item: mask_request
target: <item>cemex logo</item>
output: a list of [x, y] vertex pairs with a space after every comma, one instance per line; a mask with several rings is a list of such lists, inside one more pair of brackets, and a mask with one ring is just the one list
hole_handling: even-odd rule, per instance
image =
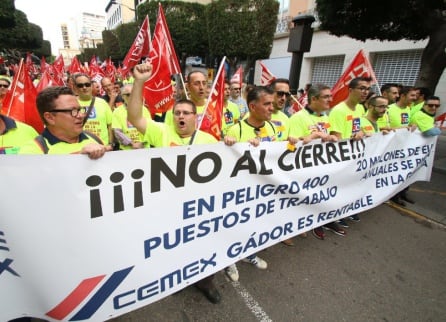
[[113, 292], [127, 276], [133, 268], [135, 266], [132, 266], [115, 272], [99, 286], [99, 285], [106, 277], [106, 275], [100, 275], [82, 280], [75, 289], [56, 306], [53, 309], [46, 313], [46, 315], [57, 320], [61, 320], [70, 314], [89, 296], [90, 298], [75, 314], [69, 321], [76, 321], [85, 320], [91, 318]]

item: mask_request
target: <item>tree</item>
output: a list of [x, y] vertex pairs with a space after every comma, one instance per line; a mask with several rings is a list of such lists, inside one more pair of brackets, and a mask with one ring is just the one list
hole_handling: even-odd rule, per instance
[[346, 35], [358, 40], [374, 39], [394, 41], [403, 39], [414, 40], [421, 40], [429, 38], [428, 43], [423, 52], [419, 75], [415, 85], [428, 88], [434, 92], [440, 78], [446, 65], [446, 5], [444, 0], [395, 0], [391, 1], [385, 0], [376, 0], [372, 2], [348, 0], [343, 1], [321, 0], [316, 0], [316, 7], [321, 24], [321, 29], [326, 30], [333, 35], [340, 36]]
[[247, 59], [247, 68], [254, 67], [255, 60], [267, 58], [270, 55], [276, 27], [279, 4], [276, 0], [240, 0], [236, 2], [232, 0], [218, 0], [209, 4], [206, 11], [209, 34], [209, 46], [211, 54], [218, 57], [227, 56], [230, 65], [234, 69], [239, 59]]
[[122, 59], [120, 47], [119, 42], [119, 40], [116, 34], [111, 30], [104, 30], [103, 32], [102, 30], [102, 35], [104, 50], [105, 55], [106, 53], [106, 57], [101, 57], [102, 61], [110, 57], [113, 60], [118, 60]]
[[11, 28], [15, 26], [15, 16], [14, 18], [15, 5], [14, 0], [2, 0], [0, 3], [0, 28]]
[[[197, 56], [206, 57], [208, 53], [208, 32], [206, 25], [205, 6], [198, 3], [192, 3], [180, 1], [160, 1], [163, 8], [168, 26], [173, 42], [177, 56], [180, 60], [184, 70], [185, 59], [189, 56]], [[151, 27], [151, 31], [153, 32], [158, 12], [158, 1], [147, 1], [138, 6], [138, 13], [139, 19], [144, 19], [148, 14]]]

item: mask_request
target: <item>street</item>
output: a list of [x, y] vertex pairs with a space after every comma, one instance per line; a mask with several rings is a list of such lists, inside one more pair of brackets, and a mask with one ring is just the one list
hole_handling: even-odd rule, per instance
[[446, 232], [443, 226], [416, 219], [402, 214], [386, 204], [361, 214], [361, 222], [351, 224], [344, 238], [327, 231], [325, 241], [317, 240], [310, 232], [306, 238], [294, 237], [295, 247], [278, 244], [258, 254], [268, 262], [268, 269], [263, 271], [240, 261], [237, 265], [240, 273], [239, 283], [229, 281], [222, 271], [216, 274], [216, 283], [222, 295], [222, 302], [217, 305], [212, 304], [193, 286], [157, 302], [112, 320], [116, 322], [131, 321], [443, 321], [446, 314], [446, 279], [444, 269], [446, 265]]

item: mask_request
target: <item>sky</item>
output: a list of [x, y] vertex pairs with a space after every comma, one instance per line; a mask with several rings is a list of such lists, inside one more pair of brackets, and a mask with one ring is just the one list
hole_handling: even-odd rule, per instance
[[26, 14], [29, 22], [39, 25], [42, 29], [43, 33], [43, 39], [51, 42], [52, 54], [57, 56], [59, 48], [63, 47], [62, 39], [60, 29], [60, 24], [68, 21], [70, 17], [75, 17], [81, 12], [85, 12], [103, 15], [106, 16], [105, 8], [109, 1], [105, 0], [38, 0], [15, 0], [15, 7]]

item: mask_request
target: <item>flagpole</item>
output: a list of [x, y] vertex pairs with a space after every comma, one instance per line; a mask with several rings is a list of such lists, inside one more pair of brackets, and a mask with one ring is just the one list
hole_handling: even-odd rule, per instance
[[[199, 130], [200, 129], [204, 118], [206, 114], [207, 109], [210, 102], [210, 99], [215, 89], [216, 83], [217, 85], [218, 78], [224, 65], [225, 59], [226, 61], [226, 56], [224, 56], [221, 62], [214, 81], [208, 98], [202, 116], [198, 125], [197, 126], [197, 130]], [[192, 141], [195, 139], [196, 135], [195, 135], [192, 139], [190, 143], [190, 144], [194, 143]]]
[[182, 88], [185, 94], [187, 100], [188, 99], [189, 101], [189, 98], [185, 84], [182, 73], [180, 71], [179, 76], [180, 74], [180, 79], [182, 86]]
[[19, 72], [15, 73], [15, 77], [17, 77], [17, 79], [14, 83], [14, 88], [12, 89], [11, 96], [11, 100], [10, 100], [6, 115], [9, 116], [10, 114], [10, 110], [12, 106], [13, 100], [17, 85], [19, 81], [18, 77], [22, 74], [21, 73], [23, 67], [23, 63], [24, 59], [22, 58], [21, 58], [18, 71]]

